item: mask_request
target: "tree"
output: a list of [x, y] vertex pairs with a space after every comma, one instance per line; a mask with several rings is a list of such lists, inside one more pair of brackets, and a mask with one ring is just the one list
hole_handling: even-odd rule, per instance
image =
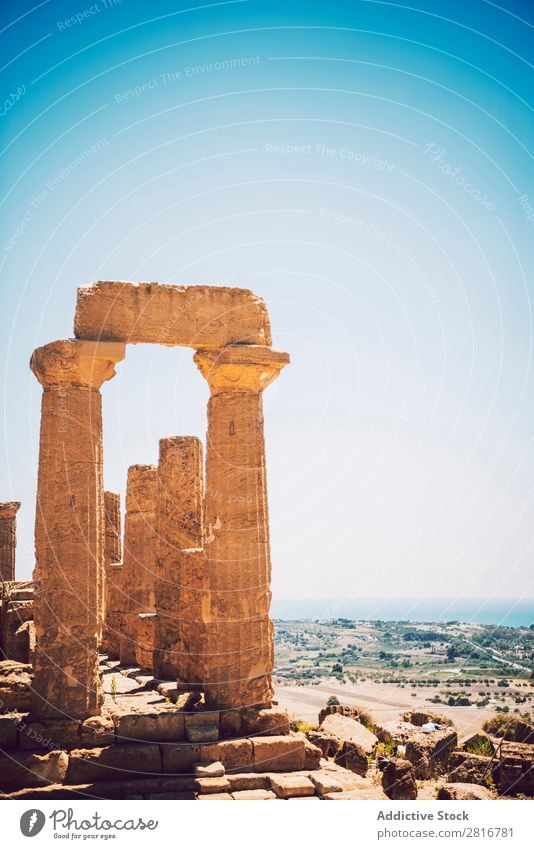
[[327, 701], [327, 706], [337, 705], [341, 704], [336, 696], [330, 696]]
[[447, 649], [447, 660], [450, 662], [454, 662], [454, 661], [456, 657], [456, 653], [454, 648], [451, 644]]

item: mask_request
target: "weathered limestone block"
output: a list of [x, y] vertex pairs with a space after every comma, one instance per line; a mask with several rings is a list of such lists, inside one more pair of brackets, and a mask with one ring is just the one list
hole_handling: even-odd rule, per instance
[[16, 711], [17, 712], [23, 712], [29, 709], [32, 678], [31, 677], [31, 668], [29, 665], [10, 660], [0, 661], [0, 709], [4, 712]]
[[231, 774], [227, 775], [230, 785], [231, 792], [249, 791], [254, 790], [269, 790], [272, 785], [269, 774], [247, 773], [240, 772], [235, 774]]
[[493, 761], [492, 757], [477, 755], [467, 752], [456, 751], [451, 754], [449, 762], [449, 770], [448, 777], [450, 782], [455, 783], [482, 783], [485, 778], [490, 779], [497, 766], [499, 760]]
[[38, 787], [50, 784], [60, 784], [64, 780], [69, 759], [67, 753], [62, 751], [49, 751], [47, 752], [28, 752], [12, 753], [8, 755], [0, 755], [0, 789], [8, 791], [21, 788]]
[[392, 758], [385, 764], [382, 774], [382, 786], [385, 793], [390, 799], [397, 800], [401, 800], [416, 799], [418, 791], [414, 775], [414, 770], [413, 766], [409, 761], [399, 758]]
[[361, 776], [365, 776], [368, 770], [368, 758], [364, 750], [360, 745], [345, 741], [341, 745], [339, 753], [336, 757], [337, 762], [344, 767]]
[[225, 769], [223, 765], [220, 761], [213, 761], [213, 762], [193, 764], [193, 772], [196, 778], [217, 778], [225, 775]]
[[307, 776], [297, 775], [281, 775], [271, 777], [271, 784], [272, 788], [278, 797], [282, 799], [288, 799], [296, 797], [314, 796], [316, 788], [312, 781]]
[[201, 745], [200, 750], [202, 761], [207, 762], [215, 760], [221, 762], [227, 772], [236, 771], [248, 771], [254, 769], [253, 743], [248, 739], [221, 741], [213, 744]]
[[279, 736], [281, 737], [256, 737], [252, 738], [254, 761], [254, 768], [256, 772], [280, 772], [300, 770], [304, 769], [306, 750], [304, 740], [297, 737]]
[[157, 467], [148, 465], [133, 465], [128, 471], [126, 497], [126, 509], [124, 543], [124, 564], [123, 568], [125, 612], [120, 637], [120, 661], [122, 665], [136, 665], [136, 648], [138, 644], [141, 628], [138, 613], [155, 612], [156, 548], [157, 531], [156, 526]]
[[202, 445], [198, 438], [185, 436], [160, 439], [157, 508], [157, 559], [156, 606], [158, 617], [156, 628], [157, 634], [157, 649], [155, 653], [155, 674], [160, 678], [173, 677], [183, 686], [202, 686], [206, 675], [205, 662], [206, 631], [204, 621], [209, 612], [209, 590], [206, 560], [202, 547], [203, 525], [203, 482]]
[[41, 722], [24, 721], [21, 725], [19, 733], [19, 748], [23, 750], [29, 750], [42, 748], [69, 749], [96, 747], [101, 747], [115, 743], [114, 724], [109, 716], [100, 716], [98, 717], [90, 717], [84, 721], [71, 720], [67, 719], [59, 720], [45, 720]]
[[152, 671], [154, 652], [157, 645], [157, 613], [139, 613], [136, 627], [138, 636], [135, 651], [135, 662], [137, 667], [144, 671]]
[[31, 582], [6, 582], [0, 585], [2, 589], [2, 598], [0, 610], [0, 646], [5, 657], [23, 663], [33, 663], [35, 644], [35, 630], [33, 620], [34, 615], [33, 586]]
[[360, 747], [366, 755], [372, 754], [378, 742], [378, 738], [358, 721], [347, 716], [336, 714], [332, 714], [325, 717], [321, 725], [319, 730], [330, 736], [337, 737], [338, 740], [356, 745]]
[[529, 797], [534, 796], [534, 745], [532, 744], [505, 741], [501, 743], [499, 764], [495, 774], [495, 781], [501, 794], [511, 796], [522, 794]]
[[66, 340], [52, 343], [36, 350], [32, 357], [31, 368], [43, 387], [36, 521], [35, 611], [36, 647], [32, 703], [32, 711], [39, 716], [85, 717], [99, 712], [102, 701], [97, 652], [102, 630], [104, 515], [102, 471], [102, 422], [100, 386], [115, 374], [115, 364], [124, 358], [124, 345]]
[[406, 743], [406, 758], [415, 765], [415, 777], [421, 779], [428, 779], [436, 775], [447, 772], [451, 755], [458, 744], [457, 732], [447, 729], [426, 734], [418, 729]]
[[118, 742], [129, 741], [143, 742], [154, 741], [160, 742], [169, 741], [182, 741], [184, 737], [184, 714], [170, 705], [164, 704], [140, 708], [136, 710], [134, 705], [129, 709], [111, 711]]
[[206, 703], [223, 707], [269, 706], [273, 695], [271, 677], [274, 661], [272, 624], [269, 618], [271, 572], [262, 405], [262, 392], [276, 377], [289, 360], [288, 355], [259, 346], [243, 345], [216, 351], [197, 351], [194, 359], [210, 386], [211, 396], [208, 407], [205, 516], [205, 549], [208, 560], [210, 591], [209, 610], [205, 618], [207, 625], [207, 658], [208, 672], [205, 688]]
[[125, 744], [100, 748], [72, 750], [70, 755], [67, 773], [65, 779], [65, 784], [82, 784], [94, 781], [120, 781], [136, 776], [154, 773], [161, 774], [161, 761], [160, 750], [157, 744]]
[[121, 628], [121, 610], [122, 594], [118, 591], [117, 578], [121, 574], [122, 566], [122, 548], [121, 527], [120, 494], [108, 491], [104, 491], [104, 574], [103, 593], [104, 627], [102, 643], [102, 650], [110, 655], [118, 656], [119, 650], [119, 636]]
[[439, 800], [452, 800], [456, 801], [473, 800], [490, 800], [494, 798], [494, 794], [489, 789], [475, 784], [449, 783], [440, 788], [436, 798]]
[[270, 790], [254, 789], [256, 790], [245, 790], [232, 792], [231, 797], [235, 800], [268, 800], [277, 799], [276, 794]]
[[106, 565], [105, 591], [105, 626], [101, 648], [103, 652], [114, 658], [118, 658], [120, 651], [120, 636], [124, 627], [124, 618], [127, 614], [128, 598], [125, 589], [125, 572], [123, 563], [112, 563]]
[[20, 502], [4, 502], [0, 504], [0, 582], [15, 581], [16, 536], [16, 516], [20, 506]]
[[339, 747], [340, 740], [336, 736], [319, 731], [307, 731], [306, 735], [309, 741], [320, 749], [324, 758], [334, 757]]
[[106, 564], [113, 564], [122, 562], [121, 514], [120, 503], [120, 494], [105, 490], [104, 495], [105, 527], [104, 559]]
[[201, 745], [181, 744], [161, 744], [161, 749], [163, 768], [163, 772], [167, 774], [178, 775], [193, 775], [193, 765], [201, 761]]
[[152, 343], [200, 348], [218, 348], [237, 342], [271, 345], [269, 318], [264, 301], [249, 290], [232, 287], [171, 285], [154, 283], [139, 283], [112, 281], [100, 281], [90, 286], [78, 289], [78, 296], [75, 323], [75, 334], [77, 338], [120, 341], [130, 343]]

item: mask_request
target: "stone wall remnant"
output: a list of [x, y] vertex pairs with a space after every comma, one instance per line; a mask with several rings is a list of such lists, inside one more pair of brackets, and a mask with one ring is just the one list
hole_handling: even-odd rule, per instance
[[15, 581], [16, 536], [16, 517], [21, 503], [12, 501], [0, 503], [0, 582]]

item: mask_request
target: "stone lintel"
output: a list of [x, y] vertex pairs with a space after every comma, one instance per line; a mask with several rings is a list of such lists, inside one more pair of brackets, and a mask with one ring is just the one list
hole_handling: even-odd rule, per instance
[[125, 344], [118, 342], [98, 342], [74, 340], [70, 339], [52, 342], [35, 350], [30, 361], [30, 367], [44, 389], [59, 389], [71, 387], [80, 387], [98, 390], [103, 383], [115, 376], [115, 365], [125, 357]]
[[121, 281], [100, 281], [78, 290], [75, 324], [75, 336], [82, 339], [111, 340], [132, 343], [153, 343], [175, 346], [219, 348], [238, 341], [270, 346], [271, 338], [269, 318], [264, 300], [249, 290], [234, 287], [173, 285], [157, 283], [136, 283]]

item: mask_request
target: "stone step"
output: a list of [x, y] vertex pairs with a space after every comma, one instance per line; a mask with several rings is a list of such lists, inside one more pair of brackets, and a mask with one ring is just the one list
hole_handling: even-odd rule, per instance
[[[335, 771], [338, 780], [338, 787], [323, 793], [321, 789], [327, 790], [328, 770], [304, 771], [293, 773], [241, 773], [212, 776], [185, 775], [181, 776], [149, 775], [112, 780], [96, 780], [81, 784], [57, 783], [0, 794], [0, 799], [26, 800], [117, 799], [188, 799], [221, 798], [237, 800], [272, 799], [286, 800], [353, 799], [386, 799], [380, 787], [351, 774], [342, 768]], [[48, 763], [48, 771], [42, 772], [43, 778], [52, 779], [53, 774]], [[67, 766], [64, 762], [55, 766], [65, 774]]]
[[[124, 736], [113, 739], [113, 722], [103, 725], [100, 716], [95, 728], [93, 719], [81, 724], [72, 721], [67, 745], [58, 745], [58, 739], [66, 734], [63, 721], [53, 732], [50, 725], [44, 730], [38, 723], [28, 724], [24, 730], [18, 730], [18, 749], [9, 754], [0, 754], [0, 787], [10, 791], [51, 783], [63, 783], [70, 786], [89, 783], [131, 780], [154, 775], [184, 777], [194, 777], [195, 765], [219, 763], [225, 774], [281, 773], [315, 769], [319, 766], [312, 751], [313, 759], [308, 757], [310, 744], [302, 736], [259, 737], [203, 743], [164, 741], [136, 742]], [[35, 731], [42, 735], [46, 732], [50, 741], [50, 751], [35, 748]], [[266, 789], [261, 786], [252, 786], [249, 778], [249, 783], [236, 789]], [[21, 742], [27, 743], [27, 750], [21, 750]], [[162, 736], [157, 729], [153, 735]], [[98, 746], [99, 740], [108, 744]], [[146, 722], [147, 716], [142, 714], [142, 720]], [[191, 726], [202, 730], [205, 726]], [[61, 773], [56, 772], [61, 764]]]

